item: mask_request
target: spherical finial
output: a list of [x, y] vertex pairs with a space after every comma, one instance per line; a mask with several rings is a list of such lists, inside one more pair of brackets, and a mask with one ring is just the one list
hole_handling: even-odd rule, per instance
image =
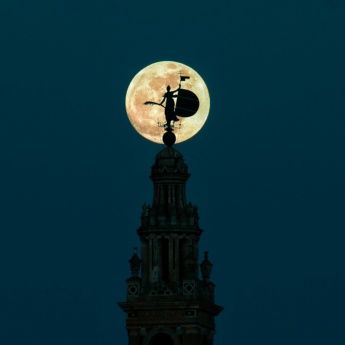
[[168, 131], [164, 133], [163, 137], [163, 141], [167, 146], [171, 146], [175, 143], [176, 139], [176, 138], [175, 134], [171, 131]]

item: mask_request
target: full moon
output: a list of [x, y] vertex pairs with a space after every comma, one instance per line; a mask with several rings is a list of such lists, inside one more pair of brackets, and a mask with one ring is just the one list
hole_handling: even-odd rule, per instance
[[167, 61], [162, 61], [150, 65], [141, 70], [133, 79], [128, 88], [126, 95], [126, 112], [131, 123], [137, 132], [147, 139], [158, 144], [163, 144], [162, 136], [165, 132], [163, 126], [167, 123], [165, 114], [168, 102], [168, 100], [164, 98], [168, 91], [175, 92], [173, 97], [175, 107], [178, 98], [179, 90], [188, 90], [187, 93], [194, 94], [199, 103], [195, 113], [186, 117], [179, 116], [178, 110], [173, 124], [173, 131], [176, 137], [176, 143], [180, 143], [187, 140], [195, 135], [203, 126], [208, 116], [210, 107], [210, 99], [208, 90], [205, 83], [199, 74], [191, 68], [179, 62]]

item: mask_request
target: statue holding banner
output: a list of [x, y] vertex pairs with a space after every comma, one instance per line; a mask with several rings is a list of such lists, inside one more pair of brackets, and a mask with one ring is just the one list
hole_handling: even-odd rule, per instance
[[[197, 96], [191, 91], [186, 89], [181, 88], [181, 82], [185, 81], [185, 80], [191, 78], [188, 76], [184, 76], [180, 75], [180, 80], [179, 87], [175, 90], [173, 92], [168, 84], [167, 88], [167, 92], [163, 95], [163, 100], [159, 103], [148, 101], [143, 104], [148, 105], [157, 105], [162, 106], [165, 110], [166, 125], [169, 129], [172, 127], [174, 122], [179, 121], [177, 116], [182, 117], [189, 117], [195, 114], [199, 107], [199, 100]], [[175, 103], [174, 98], [176, 98], [176, 106]]]

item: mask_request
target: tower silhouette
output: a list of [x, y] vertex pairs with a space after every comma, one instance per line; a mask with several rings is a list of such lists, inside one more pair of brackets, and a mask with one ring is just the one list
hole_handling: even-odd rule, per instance
[[[185, 187], [189, 177], [188, 168], [181, 153], [171, 146], [167, 146], [157, 154], [150, 176], [154, 186], [153, 200], [152, 205], [143, 205], [141, 217], [141, 225], [137, 231], [141, 242], [141, 259], [135, 249], [130, 261], [131, 277], [127, 279], [127, 301], [118, 303], [127, 315], [126, 326], [130, 345], [213, 345], [213, 338], [215, 331], [215, 317], [224, 309], [214, 303], [214, 290], [215, 286], [210, 279], [212, 265], [208, 258], [209, 253], [205, 252], [203, 260], [199, 266], [199, 242], [202, 231], [199, 226], [199, 219], [197, 207], [186, 201]], [[199, 267], [201, 272], [201, 279], [199, 275]]]

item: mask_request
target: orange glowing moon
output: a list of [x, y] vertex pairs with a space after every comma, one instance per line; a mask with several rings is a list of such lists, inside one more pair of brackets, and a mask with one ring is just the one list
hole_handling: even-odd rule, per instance
[[180, 80], [180, 76], [189, 76], [183, 81], [181, 81], [181, 88], [192, 91], [196, 95], [199, 100], [199, 106], [197, 111], [193, 116], [187, 117], [178, 117], [179, 121], [174, 124], [174, 133], [176, 137], [176, 143], [180, 143], [187, 140], [195, 135], [202, 127], [206, 121], [210, 110], [210, 99], [208, 90], [206, 84], [198, 73], [191, 68], [179, 62], [167, 61], [162, 61], [150, 65], [141, 70], [133, 79], [130, 84], [127, 91], [125, 104], [128, 117], [135, 130], [141, 135], [152, 142], [163, 144], [162, 137], [165, 129], [159, 126], [165, 123], [165, 115], [163, 107], [156, 105], [145, 105], [144, 103], [148, 101], [159, 103], [163, 100], [163, 96], [167, 91], [168, 84], [172, 90], [176, 90], [179, 86]]

